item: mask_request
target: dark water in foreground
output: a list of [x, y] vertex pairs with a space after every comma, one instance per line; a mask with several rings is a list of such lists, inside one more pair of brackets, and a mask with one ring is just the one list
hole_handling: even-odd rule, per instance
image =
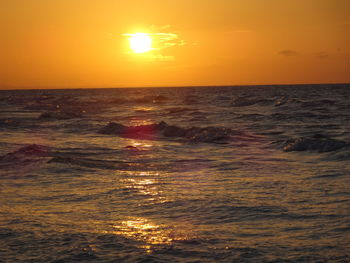
[[0, 262], [269, 262], [350, 262], [350, 85], [345, 85], [316, 86], [223, 87], [143, 89], [0, 91]]

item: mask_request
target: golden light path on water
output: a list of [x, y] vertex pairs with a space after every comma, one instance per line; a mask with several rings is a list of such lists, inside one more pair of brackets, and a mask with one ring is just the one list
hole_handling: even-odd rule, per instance
[[113, 233], [117, 235], [121, 235], [128, 238], [146, 243], [140, 247], [144, 248], [148, 253], [152, 252], [152, 246], [157, 245], [170, 245], [175, 241], [188, 240], [190, 236], [186, 233], [163, 225], [158, 225], [149, 220], [145, 218], [139, 218], [132, 218], [128, 220], [123, 221], [118, 224], [114, 225], [114, 229]]
[[[113, 234], [137, 241], [141, 242], [139, 247], [146, 250], [147, 253], [151, 253], [156, 245], [170, 245], [175, 242], [190, 240], [194, 238], [193, 226], [188, 222], [180, 222], [169, 224], [164, 224], [156, 223], [149, 219], [142, 217], [135, 217], [131, 216], [112, 225], [113, 230], [103, 232], [106, 233]], [[157, 185], [159, 184], [159, 180], [153, 178], [161, 175], [157, 172], [149, 172], [146, 171], [142, 172], [131, 172], [126, 175], [126, 177], [134, 177], [121, 179], [121, 183], [125, 185], [126, 188], [136, 190], [138, 194], [143, 195], [144, 199], [139, 204], [140, 207], [150, 202], [161, 204], [170, 201], [162, 195], [163, 191], [161, 191]]]
[[[147, 179], [139, 178], [141, 179], [131, 178], [127, 178], [120, 181], [125, 184], [126, 184], [126, 188], [129, 189], [137, 190], [139, 194], [146, 196], [150, 196], [150, 198], [146, 198], [146, 200], [155, 200], [157, 196], [158, 198], [156, 199], [161, 199], [163, 198], [159, 195], [163, 192], [155, 186], [158, 182], [154, 179]], [[147, 174], [146, 171], [145, 174]]]
[[154, 145], [150, 142], [141, 142], [134, 140], [132, 140], [130, 144], [132, 144], [130, 145], [137, 148], [144, 149], [150, 148]]

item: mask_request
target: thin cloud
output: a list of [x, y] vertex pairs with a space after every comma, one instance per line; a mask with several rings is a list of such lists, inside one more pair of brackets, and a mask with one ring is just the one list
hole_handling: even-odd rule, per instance
[[154, 33], [150, 34], [155, 41], [158, 45], [154, 48], [157, 49], [159, 49], [158, 50], [176, 46], [182, 46], [186, 45], [186, 42], [182, 39], [179, 38], [178, 34], [174, 33]]
[[[175, 60], [175, 57], [171, 55], [164, 55], [163, 50], [174, 47], [181, 47], [187, 45], [187, 42], [183, 39], [181, 39], [179, 35], [175, 32], [169, 32], [171, 25], [166, 25], [159, 27], [153, 25], [149, 27], [150, 31], [146, 33], [152, 38], [152, 47], [151, 51], [146, 54], [142, 54], [142, 57], [156, 61], [170, 61]], [[134, 33], [126, 33], [121, 36], [127, 37], [131, 37]]]
[[[173, 32], [156, 32], [154, 33], [147, 33], [148, 35], [152, 37], [153, 43], [152, 51], [153, 50], [160, 50], [165, 49], [171, 47], [179, 46], [183, 46], [188, 45], [186, 41], [180, 38], [178, 34]], [[125, 33], [121, 36], [127, 37], [131, 37], [134, 33]], [[167, 29], [171, 26], [167, 25], [166, 25], [158, 29]], [[154, 26], [150, 27], [154, 30]]]
[[280, 55], [288, 57], [294, 56], [298, 56], [299, 54], [298, 52], [293, 50], [288, 49], [284, 50], [283, 50], [277, 53]]

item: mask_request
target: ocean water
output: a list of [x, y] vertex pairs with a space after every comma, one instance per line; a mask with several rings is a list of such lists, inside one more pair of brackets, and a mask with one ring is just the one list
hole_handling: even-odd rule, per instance
[[0, 262], [243, 262], [350, 262], [350, 85], [300, 85], [292, 86], [216, 87], [50, 90], [0, 91]]

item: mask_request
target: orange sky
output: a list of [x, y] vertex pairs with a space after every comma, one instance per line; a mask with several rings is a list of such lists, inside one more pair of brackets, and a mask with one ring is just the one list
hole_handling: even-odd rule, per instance
[[[350, 82], [350, 0], [344, 0], [136, 0], [0, 0], [0, 88], [69, 87], [170, 86], [199, 85], [222, 85], [296, 83], [331, 83]], [[137, 32], [149, 33], [153, 37], [154, 50], [143, 54], [136, 54], [130, 50], [126, 35]]]

